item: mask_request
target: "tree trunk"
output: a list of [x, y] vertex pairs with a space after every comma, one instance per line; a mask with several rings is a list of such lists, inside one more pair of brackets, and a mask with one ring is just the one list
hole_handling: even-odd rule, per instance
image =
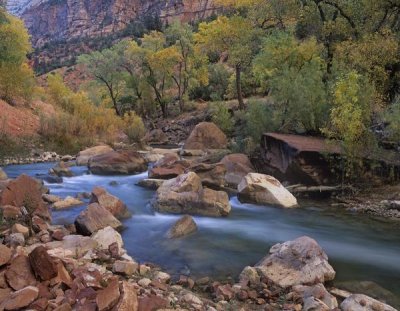
[[239, 104], [239, 108], [240, 110], [244, 110], [245, 108], [244, 102], [242, 94], [241, 81], [241, 69], [240, 65], [236, 65], [236, 83], [237, 95]]

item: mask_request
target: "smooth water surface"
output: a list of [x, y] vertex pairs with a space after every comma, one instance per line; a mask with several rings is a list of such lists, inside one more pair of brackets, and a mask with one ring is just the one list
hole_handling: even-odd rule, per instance
[[[196, 276], [210, 276], [216, 278], [231, 276], [236, 277], [246, 265], [253, 265], [266, 255], [273, 244], [306, 235], [316, 239], [327, 253], [331, 263], [337, 272], [335, 282], [346, 281], [359, 281], [366, 280], [375, 282], [400, 296], [400, 223], [379, 219], [372, 219], [366, 216], [351, 213], [318, 204], [304, 203], [302, 208], [290, 210], [270, 207], [257, 206], [249, 204], [241, 204], [236, 197], [231, 197], [232, 213], [226, 218], [194, 217], [199, 229], [197, 233], [182, 239], [172, 240], [166, 238], [165, 234], [179, 216], [154, 213], [148, 205], [155, 192], [136, 186], [138, 181], [147, 177], [147, 173], [131, 176], [97, 176], [88, 174], [85, 167], [73, 167], [76, 177], [64, 178], [61, 184], [46, 184], [50, 189], [51, 193], [62, 197], [90, 191], [96, 186], [102, 186], [125, 202], [134, 215], [123, 223], [127, 227], [122, 233], [126, 250], [138, 261], [156, 263], [174, 275], [189, 274]], [[5, 171], [11, 177], [15, 177], [23, 173], [43, 179], [47, 176], [48, 170], [55, 164], [34, 164], [5, 167]], [[57, 224], [72, 223], [84, 206], [53, 213], [53, 222]]]

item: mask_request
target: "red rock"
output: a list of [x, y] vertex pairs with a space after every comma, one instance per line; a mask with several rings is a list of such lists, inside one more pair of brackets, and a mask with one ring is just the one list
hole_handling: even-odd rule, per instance
[[29, 309], [40, 311], [45, 311], [48, 305], [48, 299], [44, 298], [39, 298], [31, 304], [30, 303]]
[[48, 225], [43, 219], [37, 216], [35, 216], [32, 218], [32, 222], [33, 228], [35, 231], [35, 232], [39, 232], [45, 230], [47, 230], [49, 226]]
[[6, 264], [10, 261], [11, 257], [12, 254], [11, 249], [6, 246], [2, 244], [0, 244], [0, 267]]
[[255, 170], [247, 155], [243, 154], [231, 154], [225, 156], [220, 162], [226, 167], [225, 181], [231, 186], [236, 188], [241, 181], [247, 174], [255, 171]]
[[1, 203], [0, 205], [1, 210], [2, 208], [3, 218], [6, 219], [16, 219], [22, 215], [19, 207], [17, 207], [9, 205], [1, 206]]
[[30, 285], [34, 285], [37, 283], [34, 275], [32, 271], [28, 257], [22, 255], [18, 256], [12, 260], [11, 264], [9, 265], [5, 274], [8, 284], [15, 290], [19, 290]]
[[62, 283], [68, 286], [69, 287], [71, 287], [72, 281], [72, 279], [70, 275], [66, 269], [64, 265], [60, 260], [56, 265], [57, 267], [57, 276], [51, 280], [51, 284], [57, 284]]
[[136, 262], [132, 261], [123, 261], [117, 260], [113, 265], [113, 272], [116, 273], [125, 275], [130, 276], [134, 274], [138, 269], [138, 265]]
[[113, 151], [100, 155], [92, 157], [89, 162], [89, 168], [92, 173], [95, 174], [109, 175], [110, 174], [134, 174], [143, 172], [147, 170], [147, 165], [142, 155], [137, 152], [133, 150], [124, 150], [122, 151]]
[[174, 224], [170, 230], [168, 231], [167, 236], [170, 238], [177, 238], [188, 235], [197, 231], [197, 226], [195, 222], [191, 216], [189, 215], [184, 215], [176, 222]]
[[38, 297], [40, 298], [44, 298], [48, 300], [55, 298], [51, 292], [50, 291], [48, 285], [49, 287], [49, 282], [42, 282], [37, 285], [38, 291], [39, 289], [39, 293]]
[[8, 184], [6, 188], [1, 194], [0, 201], [0, 205], [10, 205], [18, 207], [25, 206], [29, 210], [34, 211], [34, 214], [46, 219], [51, 219], [50, 214], [47, 207], [44, 202], [42, 198], [42, 191], [40, 182], [26, 175], [21, 175], [16, 179], [12, 181]]
[[165, 291], [167, 290], [167, 285], [157, 280], [152, 280], [154, 281], [151, 281], [150, 285], [158, 289]]
[[108, 210], [96, 203], [93, 203], [88, 206], [86, 210], [82, 211], [76, 219], [75, 224], [78, 233], [85, 235], [90, 235], [95, 232], [108, 226], [109, 226], [115, 229], [121, 229], [122, 225]]
[[60, 306], [54, 309], [53, 311], [71, 311], [72, 309], [71, 305], [69, 303], [65, 303]]
[[121, 297], [118, 303], [113, 309], [113, 311], [137, 311], [138, 309], [138, 299], [136, 290], [134, 285], [125, 281], [124, 280], [120, 286]]
[[91, 203], [98, 203], [98, 204], [106, 209], [117, 218], [126, 218], [130, 216], [130, 214], [128, 210], [126, 205], [118, 198], [114, 196], [109, 193], [103, 188], [99, 187], [95, 187], [92, 191], [92, 196]]
[[203, 163], [199, 163], [191, 166], [186, 171], [191, 171], [196, 173], [200, 178], [203, 185], [211, 187], [220, 187], [224, 186], [225, 182], [225, 178], [226, 170], [225, 166], [221, 163], [211, 164]]
[[10, 296], [11, 292], [12, 292], [10, 288], [4, 288], [6, 289], [1, 288], [0, 291], [0, 309], [1, 307], [2, 302], [6, 300]]
[[96, 296], [96, 301], [98, 308], [99, 311], [104, 311], [112, 309], [117, 303], [119, 301], [120, 295], [119, 285], [118, 278], [114, 278], [108, 285], [105, 289], [98, 291], [97, 298]]
[[139, 304], [138, 311], [152, 311], [164, 308], [167, 308], [169, 304], [167, 299], [164, 298], [159, 296], [154, 295], [150, 295], [150, 296], [143, 297], [139, 297]]
[[8, 299], [3, 302], [2, 307], [6, 310], [18, 310], [28, 306], [38, 297], [39, 290], [35, 287], [31, 286], [28, 286], [11, 294]]
[[223, 296], [225, 300], [230, 300], [234, 297], [234, 293], [231, 286], [228, 284], [224, 285], [222, 285], [217, 287], [216, 294], [218, 296]]
[[103, 287], [101, 286], [100, 282], [102, 281], [102, 277], [100, 273], [97, 269], [89, 269], [86, 267], [81, 267], [74, 270], [73, 269], [72, 275], [75, 277], [74, 282], [78, 283], [77, 284], [81, 283], [84, 287], [91, 287], [99, 289]]
[[8, 285], [6, 280], [5, 275], [6, 270], [2, 270], [4, 271], [0, 271], [0, 288], [8, 288]]
[[185, 160], [180, 160], [178, 155], [174, 153], [168, 153], [162, 158], [154, 164], [154, 165], [149, 171], [149, 178], [156, 179], [168, 179], [176, 177], [184, 173], [186, 169], [190, 166], [189, 162]]
[[45, 247], [43, 246], [37, 246], [29, 255], [29, 260], [32, 268], [36, 277], [42, 280], [49, 280], [57, 276], [57, 267], [55, 262], [53, 258], [49, 256]]
[[227, 146], [227, 138], [225, 134], [213, 123], [207, 122], [201, 122], [194, 128], [189, 137], [185, 142], [184, 149], [198, 149], [202, 150], [211, 149], [225, 149]]
[[54, 231], [51, 236], [54, 240], [61, 241], [63, 240], [64, 236], [66, 236], [67, 235], [65, 231], [60, 229], [58, 229]]
[[92, 288], [91, 287], [87, 287], [80, 290], [79, 291], [77, 294], [76, 299], [81, 300], [86, 299], [91, 301], [95, 301], [97, 296], [97, 292]]

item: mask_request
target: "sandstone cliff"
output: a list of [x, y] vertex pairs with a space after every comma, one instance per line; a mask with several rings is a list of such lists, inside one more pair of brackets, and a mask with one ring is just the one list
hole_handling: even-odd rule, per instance
[[215, 12], [216, 8], [211, 0], [169, 0], [165, 1], [157, 0], [51, 0], [47, 1], [38, 1], [36, 5], [32, 5], [26, 8], [21, 15], [32, 37], [32, 42], [35, 47], [40, 47], [47, 43], [57, 41], [68, 41], [72, 39], [84, 38], [103, 37], [121, 31], [134, 21], [143, 20], [148, 17], [158, 17], [163, 21], [169, 21], [175, 18], [178, 18], [184, 21], [191, 21], [204, 18]]

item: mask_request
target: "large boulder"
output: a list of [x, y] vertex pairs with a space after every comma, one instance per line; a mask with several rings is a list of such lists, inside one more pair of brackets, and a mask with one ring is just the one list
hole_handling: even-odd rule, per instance
[[378, 311], [376, 310], [383, 311], [396, 311], [396, 309], [390, 306], [363, 294], [353, 294], [347, 298], [342, 302], [340, 306], [341, 310], [346, 311]]
[[146, 134], [143, 140], [148, 144], [158, 145], [167, 144], [169, 140], [168, 141], [168, 136], [160, 129], [154, 129], [152, 130]]
[[195, 149], [205, 150], [208, 149], [226, 149], [227, 145], [227, 138], [225, 134], [213, 123], [207, 122], [201, 122], [195, 127], [188, 138], [185, 143], [184, 148], [188, 150]]
[[58, 272], [56, 263], [54, 259], [48, 254], [46, 248], [43, 246], [37, 246], [29, 255], [29, 260], [35, 276], [43, 281], [49, 280], [57, 276], [57, 272]]
[[118, 244], [117, 245], [120, 250], [123, 246], [123, 241], [121, 235], [115, 230], [111, 227], [109, 226], [105, 228], [98, 231], [92, 235], [92, 239], [97, 242], [99, 248], [105, 250], [103, 249], [108, 250], [110, 245], [114, 243]]
[[216, 217], [221, 216], [227, 216], [230, 212], [231, 208], [228, 195], [224, 192], [220, 191], [215, 191], [207, 188], [203, 188], [200, 177], [195, 172], [191, 172], [181, 175], [176, 178], [165, 181], [157, 191], [156, 196], [152, 204], [155, 210], [166, 213], [212, 216]]
[[220, 162], [225, 166], [226, 170], [225, 179], [226, 183], [230, 186], [237, 188], [238, 185], [247, 174], [255, 171], [255, 170], [247, 155], [243, 154], [231, 154], [225, 156]]
[[85, 235], [90, 235], [99, 230], [105, 228], [109, 226], [115, 229], [121, 229], [122, 225], [108, 210], [96, 203], [93, 203], [88, 206], [86, 210], [82, 211], [76, 219], [75, 221], [75, 225], [78, 233]]
[[195, 222], [192, 217], [188, 215], [185, 215], [179, 219], [172, 227], [168, 232], [167, 235], [170, 238], [177, 238], [182, 237], [188, 235], [197, 231], [197, 226]]
[[0, 168], [0, 180], [7, 180], [8, 178], [7, 174], [4, 172], [2, 168]]
[[154, 179], [170, 179], [178, 176], [184, 173], [186, 169], [190, 166], [189, 162], [185, 160], [181, 160], [177, 154], [173, 153], [169, 153], [155, 163], [152, 168], [149, 169], [149, 178]]
[[334, 279], [335, 275], [335, 271], [328, 262], [328, 257], [315, 240], [306, 236], [304, 236], [294, 240], [272, 246], [268, 255], [257, 264], [256, 267], [260, 275], [270, 280], [277, 285], [283, 288], [287, 288], [297, 285], [312, 285], [329, 281]]
[[217, 188], [221, 187], [225, 185], [225, 175], [226, 171], [225, 166], [221, 163], [211, 164], [201, 163], [196, 164], [192, 164], [188, 170], [194, 172], [199, 176], [201, 180], [203, 185], [208, 186], [213, 188]]
[[74, 175], [69, 166], [64, 162], [59, 162], [57, 165], [50, 169], [49, 173], [53, 175], [55, 175], [59, 177], [70, 177], [74, 176]]
[[19, 255], [11, 261], [11, 264], [7, 268], [5, 275], [8, 285], [15, 290], [20, 290], [27, 286], [34, 285], [37, 283], [35, 277], [31, 268], [30, 262], [27, 256]]
[[43, 218], [50, 220], [51, 216], [49, 211], [42, 198], [42, 186], [41, 182], [33, 178], [23, 174], [16, 179], [8, 183], [6, 188], [1, 192], [0, 202], [0, 206], [4, 206], [8, 205], [18, 207], [20, 208], [24, 206], [28, 211]]
[[133, 150], [124, 150], [122, 151], [112, 151], [107, 153], [92, 157], [89, 162], [89, 167], [90, 171], [94, 174], [106, 175], [121, 174], [135, 174], [143, 172], [147, 170], [146, 162], [142, 155], [137, 152]]
[[297, 207], [298, 205], [296, 198], [276, 179], [274, 177], [267, 175], [255, 173], [248, 173], [242, 180], [238, 186], [239, 193], [238, 197], [241, 202], [245, 202], [259, 204], [271, 205], [275, 205], [287, 208]]
[[110, 146], [106, 145], [100, 145], [90, 148], [89, 148], [79, 152], [77, 156], [76, 163], [80, 166], [84, 166], [88, 165], [90, 158], [113, 151], [113, 150]]
[[103, 188], [99, 187], [95, 187], [92, 191], [91, 203], [97, 203], [106, 209], [117, 218], [121, 219], [122, 218], [129, 218], [130, 214], [126, 205], [118, 198], [114, 196], [109, 193]]
[[23, 309], [27, 307], [34, 301], [38, 298], [39, 293], [39, 289], [36, 287], [32, 286], [28, 286], [24, 288], [15, 292], [11, 293], [8, 299], [4, 301], [0, 307], [3, 310], [19, 310]]

